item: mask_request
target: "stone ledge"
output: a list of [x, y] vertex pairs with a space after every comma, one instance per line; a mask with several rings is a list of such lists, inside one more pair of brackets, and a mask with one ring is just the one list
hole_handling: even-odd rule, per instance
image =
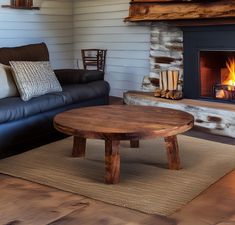
[[235, 105], [231, 104], [222, 103], [205, 101], [199, 100], [186, 99], [178, 100], [171, 100], [160, 98], [154, 97], [152, 92], [145, 92], [129, 91], [124, 94], [123, 98], [125, 104], [141, 105], [145, 105], [163, 107], [181, 110], [190, 113], [194, 116], [195, 120], [195, 126], [204, 130], [210, 133], [225, 136], [231, 137], [235, 138]]

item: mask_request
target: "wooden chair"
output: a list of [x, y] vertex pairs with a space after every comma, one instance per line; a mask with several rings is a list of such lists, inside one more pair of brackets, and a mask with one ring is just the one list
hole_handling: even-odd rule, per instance
[[85, 70], [88, 70], [88, 68], [93, 69], [95, 68], [96, 70], [103, 71], [105, 70], [105, 68], [106, 54], [107, 50], [101, 49], [82, 49], [81, 52], [82, 54], [83, 66]]

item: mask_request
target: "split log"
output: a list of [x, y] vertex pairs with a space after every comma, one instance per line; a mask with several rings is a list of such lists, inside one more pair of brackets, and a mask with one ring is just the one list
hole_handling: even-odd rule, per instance
[[180, 83], [179, 78], [179, 71], [177, 70], [170, 70], [166, 71], [161, 71], [160, 76], [159, 84], [160, 87], [155, 90], [154, 96], [157, 97], [165, 98], [170, 99], [178, 100], [183, 98], [183, 92], [180, 90], [178, 90], [178, 84]]
[[183, 98], [183, 92], [178, 90], [172, 90], [174, 91], [169, 91], [166, 93], [166, 97], [164, 98], [175, 100], [179, 100]]
[[154, 93], [155, 98], [156, 97], [167, 98], [165, 99], [179, 100], [183, 98], [183, 92], [179, 90], [175, 90], [171, 91], [165, 90], [156, 89]]
[[179, 77], [179, 71], [174, 70], [173, 73], [173, 90], [177, 90], [178, 89]]
[[165, 98], [167, 99], [171, 99], [172, 95], [172, 91], [168, 91], [166, 94]]
[[167, 71], [168, 79], [168, 89], [169, 91], [174, 90], [176, 90], [174, 88], [174, 84], [173, 71]]
[[157, 88], [154, 93], [154, 96], [157, 97], [161, 97], [161, 89], [159, 88]]
[[230, 95], [228, 91], [222, 89], [220, 90], [216, 90], [215, 92], [215, 96], [217, 99], [221, 99], [228, 100], [230, 97]]
[[173, 91], [171, 90], [176, 90], [178, 89], [179, 77], [179, 71], [177, 70], [168, 70], [166, 71], [162, 71], [160, 74], [160, 89], [163, 90], [168, 90]]
[[160, 89], [163, 90], [168, 90], [168, 82], [167, 71], [162, 71], [160, 75]]
[[166, 98], [166, 97], [168, 90], [161, 90], [161, 98]]

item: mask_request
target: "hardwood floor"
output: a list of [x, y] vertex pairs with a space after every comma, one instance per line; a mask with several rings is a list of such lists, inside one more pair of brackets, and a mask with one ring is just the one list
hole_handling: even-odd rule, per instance
[[208, 189], [198, 197], [192, 201], [178, 212], [167, 218], [156, 215], [148, 215], [133, 210], [111, 205], [59, 190], [20, 179], [4, 175], [0, 175], [0, 188], [1, 192], [0, 197], [0, 225], [7, 225], [73, 225], [77, 224], [86, 225], [142, 225], [197, 225], [230, 225], [235, 224], [235, 171], [233, 171]]
[[122, 225], [127, 224], [131, 225], [144, 224], [148, 225], [158, 223], [156, 224], [168, 225], [172, 224], [170, 219], [163, 218], [159, 216], [151, 216], [128, 209], [107, 204], [93, 200], [77, 195], [66, 192], [20, 179], [11, 177], [10, 176], [0, 175], [1, 182], [0, 183], [0, 225], [19, 225], [23, 224], [28, 225], [42, 225], [47, 224], [60, 225], [64, 224], [69, 225], [77, 224], [86, 225], [104, 225], [108, 224], [117, 225]]
[[[136, 211], [108, 204], [81, 196], [66, 192], [20, 179], [0, 174], [0, 225], [143, 225], [221, 225], [230, 225], [235, 224], [235, 171], [232, 171], [196, 198], [189, 203], [179, 211], [169, 217], [162, 217], [158, 215], [149, 215]], [[187, 135], [210, 140], [235, 145], [235, 139], [215, 136], [196, 131], [191, 131]], [[112, 104], [121, 104], [120, 99], [112, 99]]]
[[235, 224], [235, 203], [234, 205], [235, 199], [235, 170], [224, 177], [205, 191], [198, 197], [192, 201], [183, 208], [178, 212], [170, 217], [176, 219], [178, 225], [210, 225], [214, 224], [219, 225], [230, 225]]

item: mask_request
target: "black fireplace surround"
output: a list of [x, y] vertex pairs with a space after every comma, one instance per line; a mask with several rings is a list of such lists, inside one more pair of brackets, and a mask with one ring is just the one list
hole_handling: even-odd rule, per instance
[[[183, 28], [184, 56], [184, 85], [183, 89], [185, 98], [198, 99], [203, 98], [201, 97], [200, 64], [200, 52], [205, 51], [222, 51], [235, 52], [235, 25], [224, 25], [222, 26], [215, 26], [185, 27]], [[214, 100], [213, 98], [208, 100]]]

